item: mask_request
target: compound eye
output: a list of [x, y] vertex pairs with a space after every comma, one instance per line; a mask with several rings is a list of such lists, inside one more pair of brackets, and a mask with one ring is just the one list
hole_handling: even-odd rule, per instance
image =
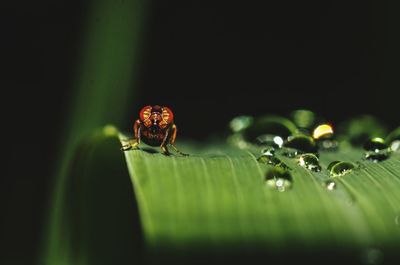
[[163, 119], [164, 123], [169, 124], [173, 122], [173, 120], [174, 116], [172, 110], [167, 107], [163, 107], [162, 110], [162, 121]]
[[151, 114], [152, 107], [149, 105], [144, 107], [140, 110], [139, 117], [142, 122], [146, 122], [146, 120], [148, 120], [150, 118]]

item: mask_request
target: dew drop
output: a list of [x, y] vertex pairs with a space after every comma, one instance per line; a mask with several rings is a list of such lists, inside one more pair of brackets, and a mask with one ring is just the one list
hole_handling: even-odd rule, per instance
[[274, 156], [275, 154], [275, 148], [271, 147], [267, 147], [261, 150], [261, 152], [262, 155], [270, 156]]
[[354, 164], [347, 162], [338, 162], [332, 166], [330, 170], [330, 174], [332, 177], [336, 177], [345, 175], [349, 173], [355, 168]]
[[267, 155], [262, 155], [256, 160], [259, 162], [265, 164], [267, 164], [275, 166], [281, 163], [281, 160], [273, 156]]
[[331, 171], [332, 167], [337, 164], [341, 162], [342, 161], [334, 161], [330, 163], [327, 168], [328, 171]]
[[393, 140], [395, 141], [391, 142], [390, 147], [390, 149], [394, 152], [400, 152], [400, 140]]
[[363, 146], [366, 151], [372, 151], [377, 152], [381, 150], [387, 149], [388, 147], [388, 146], [383, 139], [379, 137], [374, 137], [376, 138], [372, 138], [366, 141]]
[[292, 178], [289, 172], [284, 169], [276, 167], [267, 172], [265, 178], [265, 180], [267, 187], [276, 190], [280, 192], [284, 192], [288, 190], [292, 187]]
[[322, 139], [318, 141], [318, 145], [321, 150], [327, 151], [331, 151], [336, 150], [339, 146], [339, 142], [337, 140], [333, 139]]
[[315, 172], [317, 172], [321, 171], [321, 166], [319, 165], [319, 161], [318, 157], [313, 154], [309, 153], [308, 153], [300, 155], [298, 160], [298, 164], [303, 167]]
[[294, 158], [299, 155], [305, 153], [299, 150], [294, 148], [284, 147], [282, 150], [281, 154], [284, 156], [291, 158]]
[[338, 129], [338, 133], [349, 140], [353, 145], [361, 145], [367, 140], [372, 137], [381, 137], [386, 135], [387, 131], [384, 125], [374, 117], [367, 115], [356, 117], [342, 124]]
[[267, 147], [262, 150], [262, 152], [261, 156], [256, 160], [260, 163], [271, 165], [283, 168], [284, 169], [290, 169], [285, 163], [278, 158], [274, 156], [275, 154], [275, 149], [271, 147]]
[[367, 140], [364, 144], [364, 149], [366, 150], [364, 158], [373, 162], [379, 162], [385, 160], [389, 157], [390, 153], [390, 149], [389, 147], [382, 138], [377, 137]]
[[333, 129], [331, 125], [327, 124], [321, 124], [314, 129], [313, 134], [313, 138], [316, 139], [325, 138], [329, 138], [333, 136]]
[[232, 119], [229, 124], [230, 129], [234, 132], [239, 132], [249, 127], [253, 122], [254, 118], [250, 116], [248, 116], [242, 115], [244, 116], [239, 116]]
[[317, 147], [315, 142], [313, 138], [309, 136], [303, 134], [299, 134], [297, 135], [293, 135], [288, 137], [287, 140], [284, 145], [286, 147], [293, 148], [301, 151], [304, 153], [316, 153], [317, 151]]
[[335, 139], [334, 134], [333, 128], [331, 125], [327, 124], [321, 124], [315, 128], [312, 135], [315, 140], [317, 145], [320, 150], [328, 151], [332, 151], [337, 149], [339, 144], [337, 140]]
[[400, 152], [400, 127], [398, 127], [390, 133], [387, 137], [388, 144], [389, 142], [390, 144], [390, 149], [394, 152]]
[[119, 135], [118, 134], [118, 129], [113, 125], [109, 124], [103, 127], [103, 133], [104, 135], [110, 137]]
[[278, 116], [264, 116], [254, 119], [253, 121], [249, 126], [240, 131], [243, 135], [244, 140], [255, 143], [259, 144], [267, 138], [268, 140], [271, 139], [273, 143], [279, 145], [280, 139], [274, 137], [278, 136], [282, 138], [282, 139], [287, 137], [292, 134], [296, 131], [296, 126], [289, 120], [285, 118]]
[[370, 161], [375, 162], [375, 163], [383, 161], [389, 158], [389, 152], [387, 151], [381, 151], [377, 152], [366, 152], [365, 155], [365, 159], [369, 160]]
[[283, 144], [284, 141], [283, 141], [282, 137], [275, 135], [268, 134], [264, 134], [257, 137], [256, 140], [258, 144], [271, 146], [277, 148], [281, 148]]
[[327, 180], [324, 184], [326, 189], [329, 191], [332, 191], [336, 189], [337, 187], [337, 185], [335, 181], [331, 180]]
[[316, 118], [316, 116], [312, 111], [304, 109], [300, 109], [292, 112], [290, 115], [291, 118], [298, 127], [303, 128], [310, 128], [314, 125]]

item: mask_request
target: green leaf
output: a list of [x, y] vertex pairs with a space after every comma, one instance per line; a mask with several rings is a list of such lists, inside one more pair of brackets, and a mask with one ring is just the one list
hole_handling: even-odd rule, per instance
[[[289, 167], [293, 180], [293, 187], [285, 192], [279, 192], [268, 188], [264, 182], [265, 173], [273, 166], [257, 163], [258, 150], [242, 150], [223, 143], [211, 143], [206, 146], [192, 143], [179, 144], [183, 151], [191, 153], [189, 157], [170, 156], [139, 150], [133, 150], [125, 152], [127, 164], [137, 198], [141, 223], [146, 243], [149, 247], [187, 249], [205, 245], [209, 249], [228, 246], [253, 247], [273, 249], [284, 249], [299, 245], [304, 249], [314, 249], [321, 246], [348, 248], [348, 249], [374, 247], [390, 248], [400, 244], [400, 154], [393, 154], [389, 160], [378, 163], [363, 160], [363, 151], [355, 148], [344, 148], [334, 152], [322, 152], [320, 156], [322, 172], [312, 172], [298, 165], [296, 159], [279, 156]], [[335, 160], [351, 162], [356, 165], [356, 169], [346, 175], [334, 178], [338, 188], [330, 192], [325, 186], [325, 181], [333, 179], [326, 169], [329, 163]]]
[[[178, 147], [191, 155], [186, 158], [178, 155], [164, 156], [158, 150], [142, 144], [141, 149], [121, 152], [118, 132], [113, 126], [106, 126], [87, 137], [79, 144], [72, 161], [68, 176], [62, 188], [59, 200], [54, 202], [58, 215], [49, 221], [55, 231], [52, 248], [47, 259], [48, 264], [114, 264], [176, 262], [190, 263], [198, 258], [207, 258], [211, 264], [228, 261], [232, 264], [248, 262], [249, 257], [284, 262], [285, 258], [294, 256], [297, 260], [306, 261], [321, 256], [324, 263], [327, 254], [330, 262], [345, 261], [358, 263], [374, 255], [387, 261], [397, 257], [397, 251], [400, 241], [400, 154], [394, 152], [389, 159], [378, 163], [363, 160], [363, 151], [355, 148], [342, 147], [337, 151], [320, 153], [321, 172], [313, 172], [299, 166], [296, 159], [277, 155], [290, 169], [292, 188], [282, 193], [265, 185], [265, 174], [272, 166], [257, 162], [259, 148], [239, 149], [222, 141], [204, 143], [178, 142]], [[330, 162], [337, 160], [354, 163], [356, 169], [345, 175], [332, 178], [326, 168]], [[338, 187], [331, 191], [324, 186], [327, 180], [334, 180]], [[119, 135], [120, 140], [127, 138], [123, 135]]]

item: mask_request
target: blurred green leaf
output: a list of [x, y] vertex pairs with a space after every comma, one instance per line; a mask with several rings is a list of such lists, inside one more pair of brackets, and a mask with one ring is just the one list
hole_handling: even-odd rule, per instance
[[82, 41], [78, 54], [78, 59], [76, 63], [76, 77], [71, 89], [70, 108], [62, 135], [61, 151], [54, 175], [54, 187], [49, 215], [45, 228], [47, 232], [43, 240], [43, 252], [39, 259], [41, 264], [85, 264], [86, 250], [70, 238], [74, 233], [69, 230], [72, 225], [64, 207], [72, 202], [68, 200], [68, 186], [74, 174], [84, 174], [80, 172], [73, 172], [79, 168], [76, 163], [84, 165], [84, 161], [80, 161], [78, 157], [87, 155], [82, 149], [92, 137], [93, 130], [110, 122], [121, 124], [131, 103], [135, 89], [133, 85], [135, 74], [140, 34], [144, 12], [144, 2], [139, 0], [111, 1], [101, 0], [99, 1], [88, 1], [86, 19], [82, 26], [81, 37]]

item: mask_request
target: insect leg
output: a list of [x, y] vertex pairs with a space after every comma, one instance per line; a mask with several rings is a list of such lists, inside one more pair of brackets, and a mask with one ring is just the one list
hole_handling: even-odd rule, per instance
[[169, 154], [170, 156], [170, 153], [166, 145], [167, 144], [167, 140], [169, 136], [169, 131], [168, 129], [163, 140], [160, 146], [161, 149], [163, 154], [168, 156]]
[[134, 137], [133, 139], [129, 139], [127, 144], [123, 145], [121, 149], [123, 151], [125, 151], [133, 149], [137, 149], [139, 144], [140, 144], [141, 135], [140, 120], [136, 120], [134, 124]]
[[183, 156], [187, 156], [188, 154], [182, 152], [175, 146], [175, 142], [177, 134], [177, 127], [174, 123], [174, 125], [172, 125], [171, 130], [171, 137], [169, 142], [170, 144], [176, 152]]
[[171, 154], [168, 149], [166, 145], [161, 145], [160, 147], [162, 151], [163, 154], [167, 156], [171, 155]]

